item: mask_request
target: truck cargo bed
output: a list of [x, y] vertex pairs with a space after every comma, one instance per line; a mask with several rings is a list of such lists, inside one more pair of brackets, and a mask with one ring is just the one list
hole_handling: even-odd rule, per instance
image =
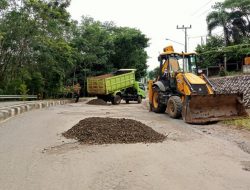
[[134, 70], [130, 70], [126, 71], [122, 70], [119, 70], [115, 73], [111, 74], [107, 74], [94, 77], [91, 77], [87, 78], [87, 89], [89, 94], [96, 95], [106, 95], [111, 94], [117, 91], [119, 91], [125, 89], [134, 85], [135, 81], [135, 75]]

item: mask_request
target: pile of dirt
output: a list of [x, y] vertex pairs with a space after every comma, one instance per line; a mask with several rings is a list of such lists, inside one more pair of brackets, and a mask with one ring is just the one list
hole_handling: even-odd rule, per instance
[[244, 76], [240, 76], [226, 77], [216, 78], [210, 79], [211, 82], [214, 86], [217, 93], [222, 94], [239, 93], [243, 93], [243, 101], [245, 106], [249, 108], [250, 108], [250, 76], [248, 75], [242, 75]]
[[93, 99], [89, 101], [88, 100], [87, 104], [94, 105], [107, 105], [107, 102], [103, 101], [105, 100], [99, 99]]
[[82, 143], [87, 144], [105, 144], [126, 143], [155, 143], [164, 141], [166, 137], [162, 134], [158, 133], [148, 126], [138, 121], [130, 119], [120, 118], [122, 119], [114, 118], [109, 118], [91, 117], [82, 120], [77, 124], [67, 131], [63, 133], [63, 137], [76, 139]]

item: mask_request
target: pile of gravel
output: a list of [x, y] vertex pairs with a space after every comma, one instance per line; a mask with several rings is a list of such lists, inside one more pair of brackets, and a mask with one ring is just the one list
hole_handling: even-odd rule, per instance
[[161, 142], [165, 140], [166, 136], [155, 131], [148, 126], [140, 122], [135, 120], [122, 118], [123, 119], [113, 118], [109, 118], [91, 117], [82, 120], [77, 124], [67, 131], [63, 133], [63, 137], [76, 139], [82, 143], [87, 144], [103, 144], [130, 143], [154, 143]]
[[94, 105], [107, 105], [107, 101], [106, 103], [103, 99], [93, 99], [89, 101], [88, 100], [87, 104]]
[[249, 108], [250, 108], [250, 75], [244, 75], [242, 76], [224, 77], [210, 79], [211, 83], [213, 84], [215, 88], [217, 93], [222, 94], [238, 93], [243, 93], [243, 101], [245, 106]]

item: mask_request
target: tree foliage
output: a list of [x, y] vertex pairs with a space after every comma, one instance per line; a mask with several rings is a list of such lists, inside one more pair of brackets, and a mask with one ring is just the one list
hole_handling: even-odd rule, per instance
[[206, 45], [198, 45], [196, 49], [196, 51], [202, 58], [200, 65], [203, 68], [205, 68], [212, 65], [217, 65], [217, 63], [222, 63], [223, 55], [222, 57], [221, 52], [218, 51], [218, 49], [223, 47], [223, 41], [224, 41], [223, 37], [217, 36], [210, 36], [207, 40], [207, 41]]
[[44, 97], [54, 97], [58, 96], [64, 92], [66, 86], [71, 86], [78, 81], [85, 89], [86, 79], [87, 76], [108, 73], [120, 68], [133, 68], [137, 69], [137, 79], [146, 75], [146, 61], [147, 55], [144, 49], [148, 46], [148, 38], [137, 29], [124, 27], [117, 27], [113, 22], [99, 22], [90, 17], [83, 17], [80, 23], [71, 19], [69, 14], [66, 9], [70, 4], [70, 0], [0, 0], [0, 93], [11, 94], [17, 94], [20, 86], [26, 85], [30, 94], [43, 94]]
[[118, 69], [125, 68], [132, 68], [137, 69], [136, 76], [137, 79], [142, 77], [146, 75], [146, 71], [147, 67], [146, 62], [147, 58], [147, 54], [145, 50], [144, 50], [148, 45], [148, 40], [140, 31], [136, 29], [126, 28], [127, 27], [123, 28], [120, 27], [115, 29], [113, 34], [114, 48], [114, 52], [111, 56], [111, 62], [114, 66], [114, 67]]
[[159, 66], [157, 67], [152, 70], [148, 72], [148, 78], [151, 80], [155, 80], [159, 75], [160, 71], [160, 67]]
[[[225, 0], [224, 2], [216, 3], [212, 8], [214, 10], [207, 15], [207, 24], [209, 36], [206, 45], [198, 45], [196, 50], [204, 59], [202, 65], [203, 67], [215, 65], [222, 62], [225, 55], [228, 61], [241, 61], [246, 55], [250, 53], [250, 22], [249, 18], [250, 14], [250, 0]], [[219, 36], [217, 35], [213, 35], [212, 31], [220, 26], [223, 30], [223, 35]]]

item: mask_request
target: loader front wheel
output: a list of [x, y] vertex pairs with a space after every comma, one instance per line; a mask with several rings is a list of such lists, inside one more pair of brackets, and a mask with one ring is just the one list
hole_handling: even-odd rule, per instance
[[160, 103], [159, 100], [159, 93], [160, 89], [157, 87], [156, 86], [153, 90], [152, 100], [151, 109], [153, 112], [158, 113], [164, 113], [166, 110], [166, 105]]
[[171, 96], [168, 101], [167, 106], [167, 112], [171, 118], [179, 118], [181, 117], [182, 109], [182, 102], [180, 97], [178, 96]]

